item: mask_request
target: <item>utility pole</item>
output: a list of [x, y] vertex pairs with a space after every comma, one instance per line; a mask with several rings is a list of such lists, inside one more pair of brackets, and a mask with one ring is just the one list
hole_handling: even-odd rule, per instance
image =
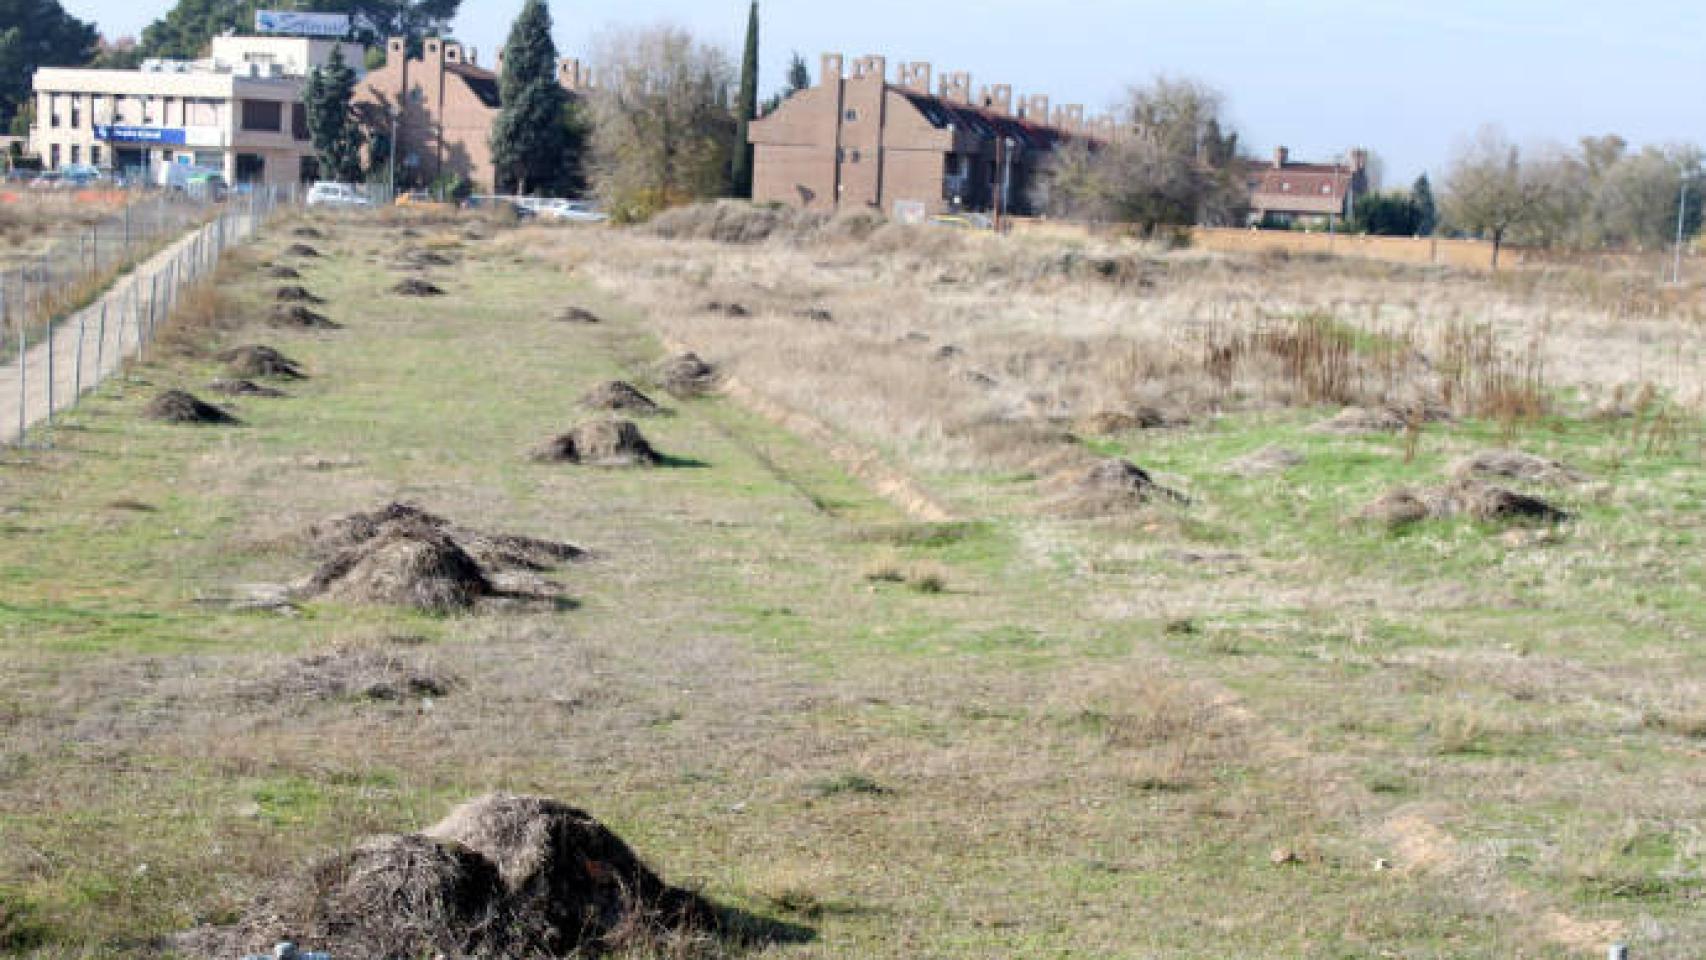
[[1683, 249], [1685, 217], [1688, 193], [1688, 180], [1684, 177], [1681, 181], [1673, 267], [1672, 283], [1679, 286], [1681, 282], [1680, 275]]
[[396, 157], [398, 126], [401, 110], [394, 108], [390, 112], [391, 127], [390, 136], [388, 170], [389, 187], [393, 202], [395, 202], [396, 194]]

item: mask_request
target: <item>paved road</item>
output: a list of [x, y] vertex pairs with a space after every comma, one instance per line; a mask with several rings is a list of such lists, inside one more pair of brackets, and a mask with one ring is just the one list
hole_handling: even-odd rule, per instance
[[[118, 280], [100, 299], [56, 327], [51, 352], [47, 340], [31, 346], [21, 367], [16, 357], [0, 366], [0, 442], [13, 443], [19, 438], [20, 404], [23, 412], [22, 423], [26, 429], [46, 419], [49, 412], [49, 359], [51, 354], [54, 410], [57, 416], [72, 405], [74, 390], [78, 382], [78, 341], [82, 339], [81, 386], [85, 392], [118, 369], [124, 359], [138, 353], [138, 320], [145, 323], [150, 296], [150, 278], [160, 275], [156, 292], [163, 307], [166, 302], [166, 266], [196, 241], [200, 228], [176, 240]], [[248, 219], [236, 220], [239, 235], [247, 233]], [[25, 383], [20, 394], [20, 375]]]

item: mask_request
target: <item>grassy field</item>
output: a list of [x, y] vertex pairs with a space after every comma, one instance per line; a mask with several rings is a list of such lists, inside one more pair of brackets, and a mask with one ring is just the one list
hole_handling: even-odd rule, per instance
[[[258, 269], [294, 240], [282, 227], [227, 268], [220, 318], [175, 338], [184, 348], [108, 385], [38, 450], [0, 468], [0, 954], [134, 957], [176, 930], [234, 920], [267, 885], [369, 834], [430, 825], [460, 800], [495, 789], [557, 796], [602, 818], [667, 878], [762, 919], [768, 936], [711, 952], [774, 957], [1572, 957], [1627, 939], [1640, 957], [1695, 957], [1704, 950], [1702, 834], [1701, 480], [1693, 322], [1621, 317], [1615, 303], [1557, 280], [1489, 280], [1327, 263], [1259, 263], [1008, 246], [898, 231], [741, 245], [613, 232], [421, 224], [413, 241], [460, 259], [428, 274], [447, 297], [393, 297], [396, 226], [326, 220], [321, 258], [290, 260], [344, 330], [301, 334], [259, 325], [274, 286]], [[313, 601], [285, 613], [232, 602], [309, 573], [309, 524], [404, 499], [464, 523], [579, 543], [594, 557], [556, 572], [573, 605], [449, 618]], [[1385, 433], [1319, 431], [1343, 403], [1311, 400], [1279, 363], [1257, 357], [1217, 379], [1204, 374], [1203, 343], [1246, 327], [1322, 310], [1354, 332], [1352, 350], [1389, 364], [1392, 341], [1429, 351], [1467, 318], [1488, 317], [1518, 354], [1545, 328], [1548, 408], [1542, 415], [1463, 416]], [[671, 465], [630, 471], [530, 463], [528, 448], [582, 418], [574, 399], [601, 379], [635, 379], [680, 344], [717, 361], [740, 389], [811, 417], [833, 440], [723, 395], [666, 403], [672, 414], [639, 423]], [[1562, 526], [1506, 526], [1453, 517], [1391, 529], [1354, 520], [1358, 507], [1393, 486], [1441, 484], [1461, 455], [1507, 445], [1569, 463], [1580, 481], [1526, 486], [1574, 515]], [[228, 428], [155, 425], [137, 415], [159, 388], [205, 384], [214, 346], [276, 345], [311, 372], [283, 398], [228, 402], [244, 424]], [[1103, 456], [1127, 456], [1186, 497], [1092, 518], [1053, 508], [1055, 472]], [[311, 664], [369, 651], [442, 678], [443, 694], [380, 701], [304, 682]], [[937, 521], [872, 479], [872, 467], [912, 480], [953, 516]], [[1084, 417], [1142, 406], [1173, 426], [1091, 433]], [[1373, 407], [1415, 383], [1370, 375], [1344, 398]], [[1273, 445], [1298, 455], [1291, 468], [1257, 475], [1228, 466]], [[554, 321], [571, 304], [592, 309], [601, 324]]]

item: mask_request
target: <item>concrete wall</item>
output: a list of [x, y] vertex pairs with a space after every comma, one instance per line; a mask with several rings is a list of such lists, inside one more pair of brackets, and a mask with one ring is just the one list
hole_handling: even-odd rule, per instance
[[[1217, 252], [1240, 253], [1280, 252], [1297, 255], [1321, 254], [1364, 258], [1391, 262], [1442, 265], [1482, 271], [1492, 269], [1492, 244], [1478, 241], [1438, 238], [1388, 237], [1225, 228], [1192, 228], [1191, 237], [1193, 247]], [[1523, 253], [1519, 249], [1507, 247], [1500, 252], [1500, 266], [1517, 266], [1523, 261]]]

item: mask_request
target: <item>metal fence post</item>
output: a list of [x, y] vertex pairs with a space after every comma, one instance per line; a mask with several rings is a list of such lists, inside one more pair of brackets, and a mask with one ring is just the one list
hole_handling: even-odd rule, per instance
[[87, 310], [79, 314], [78, 333], [74, 361], [74, 386], [73, 403], [80, 399], [82, 392], [82, 377], [84, 346], [87, 322]]
[[95, 373], [94, 382], [97, 386], [104, 376], [103, 360], [104, 356], [104, 344], [106, 333], [108, 306], [108, 301], [104, 298], [101, 305], [101, 311], [98, 324], [95, 363]]
[[55, 347], [56, 333], [51, 323], [46, 328], [46, 352], [47, 370], [46, 385], [47, 407], [47, 421], [51, 425], [55, 412], [55, 383], [56, 379], [55, 360]]
[[18, 435], [17, 442], [20, 447], [24, 446], [27, 421], [26, 415], [27, 399], [27, 325], [21, 320], [18, 327]]

